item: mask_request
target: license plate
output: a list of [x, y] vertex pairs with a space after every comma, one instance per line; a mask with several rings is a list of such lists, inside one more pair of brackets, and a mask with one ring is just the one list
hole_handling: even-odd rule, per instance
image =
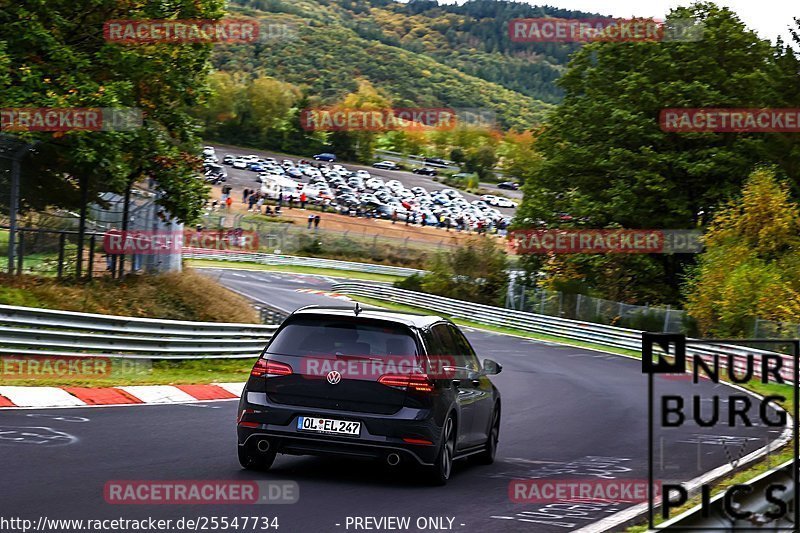
[[312, 417], [299, 417], [297, 423], [297, 430], [325, 433], [328, 433], [355, 436], [360, 436], [361, 422], [346, 421]]

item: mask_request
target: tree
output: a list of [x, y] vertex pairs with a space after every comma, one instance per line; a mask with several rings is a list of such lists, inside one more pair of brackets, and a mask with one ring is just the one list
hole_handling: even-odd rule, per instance
[[300, 90], [293, 85], [270, 78], [256, 78], [247, 88], [243, 105], [245, 109], [243, 115], [249, 118], [251, 126], [257, 130], [261, 142], [265, 142], [271, 136], [277, 136], [279, 131], [286, 127], [291, 117], [292, 109], [300, 98]]
[[486, 144], [468, 151], [465, 158], [465, 167], [467, 171], [476, 173], [480, 179], [485, 179], [491, 176], [495, 165], [497, 162], [497, 156], [495, 152], [495, 148], [490, 145]]
[[5, 2], [0, 13], [0, 64], [6, 67], [0, 78], [0, 108], [29, 107], [67, 108], [76, 107], [131, 108], [141, 110], [144, 120], [142, 127], [129, 131], [45, 133], [20, 132], [19, 137], [40, 142], [36, 156], [27, 158], [22, 190], [22, 209], [43, 209], [49, 207], [81, 209], [87, 198], [93, 200], [100, 191], [123, 192], [134, 182], [146, 178], [153, 178], [163, 193], [159, 199], [160, 205], [179, 220], [190, 221], [198, 216], [208, 191], [195, 174], [199, 168], [197, 126], [188, 112], [204, 98], [211, 45], [185, 44], [158, 44], [124, 45], [106, 42], [103, 35], [103, 22], [114, 19], [216, 19], [224, 15], [224, 2], [217, 0], [179, 0], [170, 4], [121, 2], [114, 0], [54, 0], [46, 2]]
[[[530, 226], [540, 220], [552, 227], [577, 225], [594, 228], [691, 229], [706, 225], [717, 208], [740, 190], [743, 180], [761, 161], [771, 162], [766, 147], [770, 137], [757, 133], [666, 133], [659, 126], [660, 111], [669, 107], [771, 107], [775, 105], [774, 49], [746, 27], [730, 10], [701, 2], [690, 7], [674, 9], [667, 19], [693, 18], [706, 29], [702, 40], [694, 42], [652, 42], [590, 43], [575, 53], [559, 84], [566, 92], [564, 102], [553, 112], [536, 145], [543, 157], [542, 164], [526, 179], [525, 198], [517, 216]], [[652, 297], [652, 283], [661, 288], [661, 301], [675, 301], [686, 266], [693, 262], [690, 256], [662, 255], [624, 260], [641, 274], [641, 291], [628, 294], [633, 303], [644, 303]], [[574, 261], [587, 280], [603, 278], [598, 275], [621, 260], [605, 256], [588, 259], [575, 256], [558, 259], [567, 262]], [[572, 216], [570, 223], [561, 219], [564, 212]]]
[[433, 294], [491, 305], [501, 305], [508, 283], [508, 260], [502, 248], [491, 237], [475, 237], [448, 254], [441, 253], [435, 256], [428, 269], [429, 273], [425, 274], [420, 281], [422, 290]]
[[788, 183], [777, 180], [773, 171], [763, 169], [754, 172], [746, 182], [739, 200], [731, 202], [717, 213], [705, 238], [706, 249], [686, 286], [687, 310], [698, 323], [699, 328], [703, 334], [717, 336], [752, 336], [752, 325], [755, 318], [777, 321], [800, 322], [800, 206], [791, 200]]

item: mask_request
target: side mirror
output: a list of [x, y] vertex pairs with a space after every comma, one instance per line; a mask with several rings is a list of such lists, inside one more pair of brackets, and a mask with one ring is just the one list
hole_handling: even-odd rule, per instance
[[484, 372], [488, 375], [495, 375], [499, 374], [502, 370], [502, 366], [498, 363], [493, 360], [489, 359], [485, 359], [483, 365]]

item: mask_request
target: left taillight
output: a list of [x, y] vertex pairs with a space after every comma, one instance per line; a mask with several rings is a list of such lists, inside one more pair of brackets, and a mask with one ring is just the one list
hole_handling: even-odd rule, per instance
[[258, 377], [267, 377], [291, 375], [293, 371], [290, 365], [280, 362], [262, 358], [259, 358], [256, 362], [251, 372], [251, 376]]

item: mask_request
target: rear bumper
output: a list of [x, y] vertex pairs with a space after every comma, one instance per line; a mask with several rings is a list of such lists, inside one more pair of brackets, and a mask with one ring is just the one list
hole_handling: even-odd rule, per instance
[[[421, 465], [431, 465], [435, 462], [441, 431], [430, 411], [404, 407], [394, 414], [376, 414], [294, 406], [270, 403], [264, 393], [249, 392], [240, 404], [240, 408], [255, 411], [244, 415], [242, 421], [257, 427], [236, 426], [239, 446], [254, 446], [262, 438], [267, 438], [278, 453], [298, 455], [331, 455], [370, 459], [383, 459], [392, 453], [397, 453], [404, 460], [412, 460]], [[356, 437], [310, 432], [297, 429], [297, 419], [301, 416], [311, 416], [361, 422], [360, 435]], [[403, 438], [425, 439], [433, 444], [427, 445], [406, 443]]]

